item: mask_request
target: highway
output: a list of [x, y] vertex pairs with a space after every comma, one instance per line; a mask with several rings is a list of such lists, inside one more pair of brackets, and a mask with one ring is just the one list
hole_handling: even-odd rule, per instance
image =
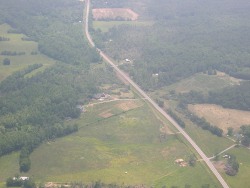
[[[117, 73], [118, 74], [134, 87], [135, 90], [144, 98], [159, 112], [171, 123], [176, 127], [176, 128], [192, 146], [197, 152], [213, 173], [221, 184], [223, 188], [229, 188], [229, 187], [225, 181], [213, 165], [212, 163], [204, 153], [199, 147], [183, 129], [175, 122], [173, 118], [169, 116], [166, 112], [155, 103], [141, 88], [128, 76], [113, 63], [112, 61], [103, 51], [99, 50], [101, 57], [108, 63], [112, 66]], [[85, 13], [86, 13], [84, 22], [85, 24], [85, 34], [89, 42], [92, 47], [96, 47], [89, 33], [88, 25], [90, 6], [90, 0], [86, 0], [86, 9]]]

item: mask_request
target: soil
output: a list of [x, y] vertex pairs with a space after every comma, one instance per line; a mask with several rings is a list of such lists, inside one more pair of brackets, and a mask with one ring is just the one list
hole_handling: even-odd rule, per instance
[[140, 104], [139, 106], [136, 102], [132, 101], [127, 101], [129, 102], [124, 102], [117, 105], [117, 107], [124, 111], [128, 111], [129, 110], [134, 109], [140, 106]]
[[103, 20], [107, 19], [110, 20], [116, 20], [117, 18], [121, 18], [125, 20], [129, 20], [133, 21], [137, 20], [139, 15], [130, 9], [126, 8], [104, 8], [102, 9], [93, 9], [92, 12], [94, 20]]
[[108, 118], [114, 115], [114, 114], [111, 113], [109, 109], [108, 111], [105, 111], [99, 114], [99, 116], [104, 118]]
[[218, 171], [220, 172], [224, 172], [225, 163], [222, 161], [213, 161], [213, 164]]

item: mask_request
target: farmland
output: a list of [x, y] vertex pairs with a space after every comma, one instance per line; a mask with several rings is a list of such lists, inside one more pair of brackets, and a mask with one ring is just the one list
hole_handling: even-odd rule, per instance
[[[108, 103], [103, 103], [87, 107], [85, 113], [77, 120], [72, 120], [79, 125], [79, 131], [75, 134], [58, 139], [53, 142], [46, 142], [32, 153], [31, 157], [32, 163], [32, 167], [28, 175], [32, 175], [38, 182], [44, 182], [48, 181], [59, 182], [81, 181], [85, 183], [90, 183], [97, 180], [107, 183], [114, 182], [118, 184], [133, 185], [145, 184], [147, 187], [154, 186], [159, 187], [164, 185], [171, 186], [175, 185], [183, 187], [185, 184], [189, 184], [193, 187], [200, 187], [204, 184], [208, 184], [212, 187], [218, 186], [216, 180], [208, 172], [203, 163], [197, 162], [196, 167], [181, 167], [173, 162], [178, 158], [182, 158], [187, 161], [192, 152], [187, 146], [180, 141], [177, 135], [173, 134], [165, 135], [164, 139], [160, 141], [159, 137], [161, 133], [160, 130], [164, 125], [152, 114], [152, 112], [143, 101], [137, 101], [129, 102], [125, 105], [124, 101], [115, 101]], [[113, 115], [109, 117], [101, 117], [100, 114], [109, 110]], [[14, 168], [10, 165], [5, 168]], [[8, 174], [3, 174], [2, 178]]]
[[[39, 53], [38, 50], [38, 44], [35, 42], [22, 40], [22, 38], [27, 38], [27, 36], [20, 34], [8, 33], [9, 30], [12, 29], [9, 25], [5, 24], [1, 24], [3, 25], [0, 25], [0, 36], [3, 36], [10, 39], [9, 41], [1, 41], [0, 44], [0, 51], [10, 51], [21, 52], [25, 52], [25, 54], [24, 55], [16, 56], [6, 56], [0, 55], [0, 81], [10, 75], [14, 72], [25, 69], [26, 68], [30, 65], [35, 64], [43, 64], [43, 67], [39, 68], [40, 69], [36, 71], [41, 71], [54, 64], [55, 62], [56, 61], [46, 56]], [[4, 66], [2, 62], [4, 58], [9, 58], [11, 62], [9, 66]], [[33, 51], [34, 55], [31, 54]]]
[[133, 21], [137, 20], [139, 15], [130, 9], [120, 8], [106, 8], [102, 9], [93, 9], [92, 12], [94, 20], [124, 20]]
[[207, 121], [219, 127], [224, 130], [225, 134], [227, 132], [227, 128], [232, 127], [235, 131], [239, 131], [240, 126], [250, 124], [250, 112], [248, 111], [244, 111], [231, 109], [227, 109], [217, 105], [207, 104], [197, 104], [195, 105], [189, 105], [189, 107], [190, 111], [196, 114], [200, 117], [204, 117]]

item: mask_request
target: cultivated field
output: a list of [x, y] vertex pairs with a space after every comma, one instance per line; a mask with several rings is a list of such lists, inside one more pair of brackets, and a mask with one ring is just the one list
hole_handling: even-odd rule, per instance
[[[108, 183], [114, 182], [119, 184], [130, 185], [139, 185], [143, 184], [147, 186], [162, 187], [163, 185], [184, 187], [185, 184], [189, 184], [193, 187], [200, 187], [204, 184], [210, 184], [211, 187], [219, 187], [218, 183], [210, 173], [202, 162], [197, 162], [196, 167], [181, 167], [173, 162], [180, 158], [188, 161], [192, 152], [179, 138], [178, 134], [166, 134], [164, 138], [160, 139], [161, 132], [160, 130], [163, 126], [162, 122], [155, 117], [152, 112], [143, 101], [129, 102], [125, 106], [124, 101], [115, 101], [117, 102], [104, 103], [92, 106], [86, 108], [87, 112], [82, 115], [80, 119], [75, 121], [79, 126], [79, 131], [69, 136], [57, 139], [53, 142], [48, 142], [43, 144], [33, 152], [31, 156], [32, 164], [31, 171], [27, 174], [21, 175], [33, 176], [37, 182], [45, 182], [47, 181], [60, 182], [82, 181], [84, 183], [88, 183], [99, 180]], [[12, 159], [5, 167], [7, 173], [2, 172], [1, 176], [2, 181], [13, 172], [17, 165], [14, 153]], [[106, 118], [100, 117], [99, 114], [112, 108], [113, 116]], [[0, 164], [2, 164], [4, 159], [0, 157]]]
[[123, 20], [134, 21], [138, 19], [139, 15], [130, 9], [126, 8], [103, 8], [99, 9], [93, 9], [92, 12], [94, 20]]
[[[0, 24], [0, 36], [5, 37], [11, 39], [8, 41], [0, 41], [0, 54], [2, 51], [21, 52], [25, 52], [25, 55], [16, 56], [12, 56], [0, 55], [0, 81], [10, 75], [14, 72], [25, 69], [26, 68], [30, 65], [35, 64], [43, 64], [44, 66], [35, 71], [41, 71], [55, 63], [55, 60], [52, 59], [46, 56], [39, 53], [38, 50], [38, 45], [36, 42], [30, 41], [26, 41], [22, 40], [22, 38], [26, 38], [28, 37], [22, 34], [18, 34], [8, 33], [8, 32], [11, 28], [10, 26], [6, 24], [2, 24], [1, 26]], [[7, 66], [2, 63], [4, 58], [9, 58], [11, 62], [11, 64]], [[31, 52], [36, 52], [37, 54], [35, 55], [31, 55]]]
[[240, 126], [250, 124], [250, 112], [248, 111], [244, 111], [231, 109], [227, 109], [217, 105], [207, 104], [198, 104], [194, 105], [190, 105], [188, 106], [189, 110], [196, 114], [200, 117], [204, 117], [208, 122], [221, 128], [224, 132], [225, 133], [227, 132], [227, 128], [230, 127], [234, 128], [234, 130], [239, 130]]

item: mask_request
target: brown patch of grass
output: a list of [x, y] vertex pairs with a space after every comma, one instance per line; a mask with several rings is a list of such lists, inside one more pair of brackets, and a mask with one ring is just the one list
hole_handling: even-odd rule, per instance
[[225, 163], [222, 161], [213, 161], [213, 164], [218, 171], [220, 172], [224, 172]]
[[190, 111], [194, 113], [198, 116], [200, 117], [204, 117], [207, 121], [214, 125], [218, 126], [219, 128], [223, 129], [223, 131], [227, 132], [227, 128], [230, 127], [234, 128], [234, 130], [238, 130], [242, 125], [250, 124], [250, 112], [248, 111], [244, 111], [231, 109], [227, 109], [217, 105], [207, 104], [197, 104], [195, 105], [189, 105], [188, 107]]
[[136, 102], [132, 101], [128, 101], [126, 102], [125, 102], [117, 104], [117, 107], [124, 111], [128, 111], [129, 110], [134, 109], [140, 106], [140, 104], [139, 106]]
[[98, 20], [109, 19], [114, 20], [118, 18], [123, 18], [125, 20], [130, 20], [134, 21], [137, 20], [139, 15], [130, 9], [126, 8], [103, 8], [99, 9], [93, 9], [92, 11], [94, 20]]
[[111, 113], [109, 109], [108, 111], [103, 112], [99, 114], [99, 116], [104, 118], [108, 118], [114, 115], [114, 114]]

